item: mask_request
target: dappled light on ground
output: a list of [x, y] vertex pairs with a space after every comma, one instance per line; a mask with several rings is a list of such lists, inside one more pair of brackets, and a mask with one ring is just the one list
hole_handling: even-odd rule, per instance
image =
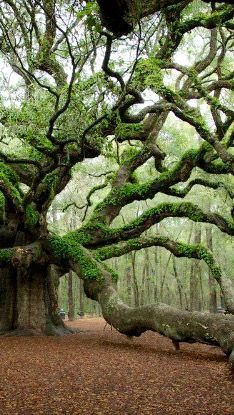
[[1, 363], [0, 372], [1, 379], [0, 388], [0, 414], [9, 415], [58, 415], [93, 415], [137, 414], [150, 415], [233, 415], [233, 387], [231, 374], [225, 357], [219, 349], [203, 345], [182, 345], [180, 353], [174, 350], [170, 340], [149, 332], [132, 340], [118, 333], [99, 318], [84, 318], [68, 324], [73, 327], [80, 329], [80, 333], [58, 337], [0, 337], [0, 346]]

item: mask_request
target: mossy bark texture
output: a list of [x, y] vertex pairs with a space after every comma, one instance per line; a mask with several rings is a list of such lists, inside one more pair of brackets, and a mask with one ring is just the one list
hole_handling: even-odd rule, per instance
[[57, 335], [65, 333], [70, 331], [64, 325], [58, 314], [57, 293], [57, 289], [58, 283], [56, 275], [52, 270], [41, 267], [33, 267], [24, 272], [19, 269], [14, 269], [9, 267], [0, 269], [0, 334], [23, 335]]

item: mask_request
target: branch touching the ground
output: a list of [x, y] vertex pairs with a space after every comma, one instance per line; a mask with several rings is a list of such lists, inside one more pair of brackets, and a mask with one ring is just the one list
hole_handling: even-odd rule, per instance
[[182, 311], [172, 307], [162, 304], [152, 304], [140, 307], [130, 307], [123, 303], [116, 290], [116, 281], [113, 277], [113, 275], [105, 264], [95, 258], [90, 252], [80, 245], [74, 240], [66, 236], [64, 237], [52, 237], [46, 241], [47, 248], [54, 257], [67, 263], [68, 268], [72, 269], [84, 282], [85, 293], [90, 298], [99, 302], [102, 309], [103, 316], [107, 322], [118, 330], [119, 332], [128, 336], [138, 336], [148, 330], [157, 332], [171, 339], [175, 342], [187, 342], [191, 343], [196, 342], [205, 343], [221, 347], [224, 352], [229, 355], [231, 363], [233, 363], [234, 345], [234, 315], [219, 315], [206, 313]]
[[223, 277], [221, 269], [216, 263], [212, 254], [208, 249], [201, 245], [191, 245], [184, 243], [175, 241], [163, 236], [156, 236], [154, 237], [142, 237], [128, 240], [126, 243], [122, 243], [101, 248], [96, 251], [96, 255], [99, 260], [105, 260], [114, 257], [118, 257], [130, 252], [153, 246], [160, 246], [165, 248], [171, 252], [177, 257], [195, 258], [199, 260], [204, 260], [210, 269], [214, 278], [219, 285], [223, 295], [227, 310], [234, 315], [234, 294], [228, 279]]

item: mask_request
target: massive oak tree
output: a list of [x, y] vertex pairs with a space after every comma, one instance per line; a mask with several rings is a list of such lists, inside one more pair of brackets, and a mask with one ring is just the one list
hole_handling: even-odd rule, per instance
[[[86, 294], [100, 303], [104, 319], [127, 336], [138, 336], [146, 330], [152, 330], [170, 338], [177, 347], [180, 342], [202, 342], [218, 346], [234, 361], [234, 301], [230, 284], [208, 249], [201, 245], [189, 245], [158, 234], [151, 237], [146, 236], [145, 231], [166, 218], [183, 217], [195, 222], [212, 224], [221, 232], [233, 236], [233, 223], [230, 211], [228, 217], [209, 211], [205, 211], [185, 199], [191, 189], [198, 185], [217, 191], [221, 184], [233, 196], [228, 181], [233, 172], [233, 110], [230, 103], [233, 98], [233, 72], [230, 62], [230, 51], [233, 46], [233, 6], [228, 2], [213, 4], [206, 2], [178, 1], [157, 1], [147, 2], [120, 0], [112, 2], [99, 0], [100, 11], [95, 2], [6, 0], [1, 2], [0, 21], [0, 41], [1, 57], [5, 72], [1, 105], [0, 178], [0, 333], [33, 334], [59, 334], [67, 331], [57, 314], [57, 290], [59, 277], [72, 270], [83, 280]], [[125, 305], [118, 296], [116, 285], [117, 275], [107, 267], [104, 260], [152, 246], [162, 246], [178, 257], [195, 258], [206, 262], [220, 287], [229, 314], [224, 316], [197, 312], [181, 311], [163, 304], [155, 304], [134, 308]], [[56, 198], [71, 180], [73, 167], [84, 160], [107, 153], [110, 146], [116, 151], [117, 169], [113, 172], [105, 172], [108, 193], [92, 210], [81, 227], [62, 236], [48, 230], [47, 213]], [[174, 163], [157, 142], [170, 114], [179, 121], [191, 126], [199, 139], [196, 148], [186, 148]], [[143, 211], [138, 218], [118, 227], [112, 223], [121, 213], [121, 209], [135, 201], [153, 200], [159, 192], [174, 198]], [[193, 49], [193, 58], [186, 66], [174, 58], [181, 46], [193, 34], [206, 37], [202, 54]], [[144, 181], [138, 174], [138, 169], [154, 160], [154, 174]], [[11, 69], [19, 83], [7, 84], [7, 75]], [[100, 185], [88, 194], [85, 214], [91, 204], [90, 198]], [[150, 97], [150, 106], [144, 101], [148, 93]], [[169, 73], [172, 81], [167, 83]]]

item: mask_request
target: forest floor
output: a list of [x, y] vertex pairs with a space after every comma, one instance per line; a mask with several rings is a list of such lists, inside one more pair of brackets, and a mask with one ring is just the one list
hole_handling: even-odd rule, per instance
[[132, 341], [113, 330], [100, 318], [84, 318], [68, 324], [83, 331], [79, 333], [59, 337], [0, 337], [0, 415], [7, 415], [120, 415], [230, 415], [234, 415], [234, 396], [233, 379], [225, 357], [219, 349], [203, 345], [181, 345], [181, 352], [174, 351], [171, 341], [156, 334], [149, 332]]

